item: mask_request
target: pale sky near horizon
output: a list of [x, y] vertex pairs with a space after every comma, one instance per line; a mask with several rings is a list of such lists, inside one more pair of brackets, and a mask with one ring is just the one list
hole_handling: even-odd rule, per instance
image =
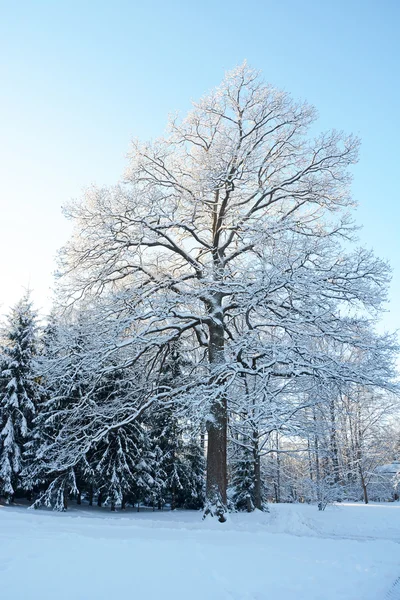
[[188, 110], [191, 102], [219, 83], [226, 71], [244, 60], [263, 72], [264, 79], [315, 105], [321, 115], [317, 125], [322, 130], [334, 128], [356, 133], [362, 140], [360, 162], [354, 169], [353, 194], [359, 205], [355, 217], [362, 228], [359, 243], [374, 249], [377, 255], [389, 260], [393, 268], [389, 310], [382, 319], [384, 329], [400, 329], [400, 312], [397, 302], [400, 292], [400, 257], [398, 237], [400, 214], [399, 192], [397, 188], [400, 93], [399, 72], [400, 44], [399, 38], [400, 4], [397, 0], [338, 0], [328, 3], [315, 0], [247, 1], [153, 2], [71, 0], [0, 2], [0, 273], [1, 277], [0, 314], [21, 297], [24, 287], [32, 287], [35, 304], [44, 311], [49, 309], [55, 252], [68, 238], [69, 226], [61, 213], [61, 206], [91, 183], [113, 184], [122, 174], [131, 137], [149, 139], [163, 134], [169, 113]]

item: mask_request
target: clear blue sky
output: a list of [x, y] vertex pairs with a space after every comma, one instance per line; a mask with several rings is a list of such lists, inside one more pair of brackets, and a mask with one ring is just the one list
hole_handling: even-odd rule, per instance
[[354, 170], [354, 195], [359, 204], [356, 219], [364, 227], [360, 234], [361, 243], [374, 248], [377, 254], [390, 260], [394, 270], [390, 310], [383, 320], [386, 329], [400, 328], [399, 188], [400, 90], [399, 48], [400, 4], [397, 0], [337, 0], [329, 2], [314, 0], [288, 0], [168, 2], [34, 0], [13, 2], [0, 0], [0, 233], [1, 313], [21, 296], [22, 286], [32, 286], [38, 306], [48, 307], [47, 290], [51, 283], [54, 253], [68, 236], [68, 226], [61, 215], [60, 206], [90, 183], [108, 184], [116, 181], [125, 167], [125, 157], [131, 137], [153, 138], [163, 133], [169, 112], [188, 110], [191, 101], [219, 83], [225, 71], [246, 59], [253, 66], [263, 71], [265, 79], [316, 106], [320, 113], [320, 129], [337, 128], [358, 134], [363, 140], [359, 165]]

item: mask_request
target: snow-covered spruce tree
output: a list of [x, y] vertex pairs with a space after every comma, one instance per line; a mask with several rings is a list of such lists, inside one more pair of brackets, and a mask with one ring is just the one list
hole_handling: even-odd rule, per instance
[[43, 327], [42, 332], [38, 340], [36, 362], [35, 361], [36, 379], [40, 384], [35, 416], [32, 421], [31, 432], [28, 440], [25, 445], [25, 450], [27, 462], [21, 474], [24, 488], [30, 491], [34, 496], [38, 493], [43, 490], [46, 485], [44, 478], [44, 474], [39, 472], [37, 468], [37, 458], [41, 447], [45, 440], [49, 435], [49, 427], [45, 422], [42, 413], [47, 413], [47, 403], [55, 394], [55, 390], [51, 386], [44, 376], [44, 363], [52, 358], [55, 358], [58, 350], [57, 342], [58, 334], [58, 326], [56, 318], [54, 314], [49, 316], [47, 324]]
[[[190, 436], [186, 419], [179, 418], [179, 414], [175, 405], [171, 404], [165, 407], [162, 402], [154, 403], [150, 411], [148, 420], [155, 452], [159, 457], [159, 463], [165, 475], [164, 485], [160, 487], [162, 494], [157, 500], [157, 505], [160, 509], [165, 500], [169, 500], [172, 509], [194, 504], [197, 506], [202, 500], [201, 486], [197, 480], [201, 475], [201, 458], [197, 456], [194, 442], [189, 443], [184, 438], [184, 434], [189, 440]], [[167, 393], [179, 387], [183, 378], [183, 370], [191, 363], [183, 358], [182, 348], [179, 343], [173, 342], [164, 348], [164, 355], [160, 365], [161, 370], [158, 387], [159, 394]]]
[[187, 477], [185, 483], [183, 492], [184, 500], [184, 508], [195, 510], [203, 508], [205, 500], [205, 471], [206, 465], [203, 447], [197, 438], [195, 437], [185, 443], [184, 450], [184, 457], [187, 467]]
[[181, 422], [175, 413], [173, 406], [166, 409], [159, 408], [157, 403], [154, 403], [148, 420], [154, 455], [157, 461], [158, 467], [155, 472], [158, 476], [159, 483], [158, 487], [159, 495], [155, 497], [155, 502], [159, 510], [168, 500], [172, 510], [179, 508], [200, 509], [204, 504], [205, 464], [204, 452], [197, 439], [195, 433], [187, 422]]
[[172, 510], [182, 505], [182, 493], [185, 480], [187, 476], [186, 469], [186, 465], [183, 459], [183, 445], [182, 432], [172, 406], [163, 410], [158, 408], [155, 403], [154, 408], [151, 412], [152, 416], [149, 421], [153, 446], [159, 462], [165, 474], [165, 485], [160, 488], [161, 495], [157, 500], [157, 506], [161, 507], [167, 499], [170, 500]]
[[161, 510], [165, 502], [166, 496], [166, 487], [167, 475], [164, 469], [164, 467], [166, 456], [163, 452], [160, 447], [155, 441], [150, 430], [149, 430], [151, 453], [151, 472], [153, 480], [150, 493], [147, 497], [148, 504], [152, 506], [153, 510]]
[[250, 512], [254, 510], [255, 506], [255, 492], [254, 459], [249, 450], [245, 447], [238, 446], [234, 455], [230, 457], [229, 465], [232, 471], [231, 480], [231, 491], [230, 498], [236, 510]]
[[5, 341], [2, 359], [2, 369], [0, 381], [0, 495], [5, 496], [8, 501], [12, 501], [16, 492], [21, 488], [21, 473], [26, 461], [24, 446], [30, 438], [32, 421], [34, 417], [39, 396], [39, 385], [35, 378], [34, 360], [37, 346], [37, 329], [36, 314], [34, 310], [28, 292], [16, 305], [10, 313], [4, 335]]
[[[84, 481], [90, 481], [92, 477], [91, 468], [84, 452], [76, 461], [72, 455], [63, 454], [63, 460], [57, 460], [57, 453], [53, 451], [55, 447], [66, 450], [66, 440], [63, 436], [63, 428], [71, 413], [78, 412], [87, 390], [93, 384], [94, 376], [87, 354], [93, 339], [89, 336], [92, 331], [81, 314], [75, 322], [61, 324], [52, 318], [45, 330], [42, 352], [37, 361], [37, 367], [42, 383], [42, 395], [37, 416], [34, 420], [33, 436], [29, 448], [30, 455], [34, 456], [30, 466], [24, 470], [24, 480], [29, 488], [39, 492], [34, 506], [49, 505], [58, 510], [65, 510], [68, 505], [68, 499], [70, 495], [79, 497], [84, 487]], [[87, 420], [83, 416], [73, 434], [74, 438], [78, 438]]]
[[[133, 504], [143, 501], [153, 501], [153, 496], [157, 496], [165, 483], [165, 476], [156, 451], [152, 447], [148, 429], [140, 418], [116, 429], [112, 429], [97, 442], [93, 445], [85, 457], [94, 475], [94, 487], [100, 496], [102, 503], [110, 505], [113, 512], [119, 504], [123, 509], [128, 501]], [[102, 404], [124, 402], [129, 393], [129, 389], [135, 384], [135, 379], [127, 381], [120, 370], [111, 370], [97, 383], [98, 391], [91, 396], [92, 401]]]
[[[154, 385], [152, 371], [116, 368], [119, 361], [125, 364], [130, 357], [118, 346], [126, 343], [119, 329], [126, 335], [126, 325], [121, 319], [108, 321], [98, 306], [69, 315], [69, 322], [59, 323], [51, 344], [40, 358], [39, 364], [47, 394], [35, 423], [36, 439], [35, 461], [26, 477], [32, 485], [43, 488], [35, 503], [36, 508], [43, 504], [62, 510], [67, 508], [68, 496], [75, 496], [79, 502], [83, 492], [92, 504], [95, 495], [99, 504], [106, 502], [113, 507], [120, 502], [146, 500], [153, 494], [154, 486], [160, 486], [160, 469], [155, 473], [155, 460], [147, 429], [141, 417], [141, 412]], [[111, 358], [102, 350], [112, 344], [120, 349]]]
[[149, 446], [143, 438], [143, 433], [139, 428], [139, 424], [135, 423], [126, 427], [122, 427], [109, 433], [94, 451], [94, 456], [90, 459], [90, 463], [95, 466], [97, 488], [103, 502], [109, 505], [113, 512], [119, 504], [123, 508], [128, 501], [132, 503], [139, 502], [148, 496], [151, 492], [152, 482]]
[[[229, 386], [248, 361], [254, 346], [266, 360], [256, 370], [284, 380], [305, 372], [315, 375], [321, 364], [313, 352], [302, 353], [311, 328], [315, 336], [336, 336], [351, 345], [353, 339], [348, 320], [342, 318], [348, 305], [380, 310], [388, 280], [388, 267], [364, 249], [348, 255], [341, 246], [341, 239], [350, 237], [352, 228], [345, 211], [351, 206], [348, 167], [357, 160], [358, 140], [337, 132], [324, 133], [313, 139], [307, 133], [317, 114], [311, 106], [293, 101], [289, 95], [263, 83], [258, 73], [244, 64], [228, 73], [220, 86], [197, 103], [184, 120], [172, 120], [168, 137], [149, 144], [133, 143], [124, 183], [102, 189], [91, 187], [82, 201], [71, 204], [65, 212], [75, 223], [75, 233], [63, 252], [61, 270], [64, 275], [63, 301], [73, 303], [78, 299], [103, 297], [108, 304], [108, 314], [121, 315], [135, 332], [125, 341], [138, 349], [125, 364], [133, 369], [138, 362], [148, 372], [158, 352], [172, 341], [184, 339], [199, 365], [188, 375], [186, 385], [162, 395], [163, 402], [185, 401], [188, 407], [196, 405], [207, 423], [207, 512], [225, 520], [227, 481], [227, 428], [230, 405]], [[277, 348], [262, 349], [271, 329], [279, 332]], [[238, 321], [245, 323], [247, 335], [234, 335]], [[147, 404], [158, 401], [159, 393], [148, 394]], [[105, 352], [112, 352], [112, 346], [105, 345]]]

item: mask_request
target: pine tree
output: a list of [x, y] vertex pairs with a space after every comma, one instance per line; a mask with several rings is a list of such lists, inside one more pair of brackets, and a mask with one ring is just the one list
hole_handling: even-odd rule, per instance
[[150, 501], [154, 511], [157, 506], [157, 510], [161, 510], [165, 500], [165, 496], [167, 485], [167, 475], [164, 468], [166, 460], [166, 456], [163, 452], [158, 444], [154, 445], [154, 441], [152, 438], [151, 442], [152, 448], [152, 470], [153, 482]]
[[4, 495], [8, 501], [12, 500], [17, 490], [21, 488], [21, 473], [26, 461], [25, 444], [29, 439], [38, 399], [38, 383], [35, 379], [34, 365], [37, 343], [37, 333], [36, 314], [32, 307], [29, 295], [27, 292], [22, 299], [11, 311], [5, 336], [5, 346], [3, 352], [3, 360], [0, 387], [0, 494]]
[[241, 511], [253, 512], [255, 505], [254, 465], [254, 460], [250, 451], [244, 447], [238, 446], [235, 455], [231, 460], [232, 478], [232, 492], [231, 499], [235, 509]]
[[203, 449], [196, 441], [192, 440], [185, 447], [185, 461], [187, 465], [187, 483], [184, 490], [184, 494], [185, 498], [184, 503], [184, 507], [188, 509], [195, 509], [197, 510], [203, 508], [205, 499], [205, 471], [206, 463]]
[[156, 501], [159, 509], [168, 500], [171, 505], [171, 510], [182, 508], [197, 509], [203, 507], [205, 492], [205, 459], [203, 450], [193, 437], [193, 433], [187, 423], [181, 424], [173, 409], [169, 408], [156, 410], [150, 419], [153, 450], [155, 462], [158, 466], [155, 471], [155, 480], [158, 484], [159, 495]]
[[[183, 506], [185, 502], [185, 495], [184, 490], [188, 483], [188, 465], [184, 457], [184, 444], [182, 434], [182, 428], [173, 407], [169, 406], [163, 408], [162, 403], [155, 405], [150, 420], [150, 424], [153, 447], [158, 457], [158, 462], [162, 466], [165, 477], [165, 485], [160, 486], [160, 495], [157, 500], [159, 508], [163, 505], [166, 499], [170, 500], [172, 510]], [[182, 370], [185, 365], [178, 343], [174, 342], [168, 346], [163, 363], [159, 386], [159, 391], [166, 391], [178, 386]]]
[[[154, 502], [155, 485], [159, 489], [165, 482], [159, 479], [163, 472], [155, 467], [156, 455], [153, 450], [148, 431], [142, 420], [136, 421], [111, 430], [99, 441], [94, 444], [86, 456], [85, 467], [78, 482], [78, 487], [89, 491], [90, 499], [95, 491], [99, 499], [98, 504], [104, 503], [110, 506], [113, 512], [119, 504], [123, 509], [127, 502]], [[97, 390], [92, 390], [92, 399], [100, 406], [108, 406], [112, 404], [123, 404], [127, 396], [135, 387], [135, 379], [134, 375], [130, 378], [123, 377], [123, 373], [113, 365], [108, 365], [109, 369], [97, 383]]]
[[27, 459], [27, 463], [22, 473], [23, 484], [25, 489], [38, 492], [42, 490], [45, 479], [40, 469], [38, 469], [39, 463], [38, 458], [41, 448], [53, 433], [53, 427], [45, 422], [49, 414], [48, 406], [51, 401], [52, 396], [55, 395], [55, 390], [42, 374], [45, 369], [45, 364], [52, 358], [56, 358], [58, 349], [57, 346], [58, 326], [54, 315], [50, 315], [47, 323], [44, 327], [39, 340], [36, 367], [38, 387], [38, 397], [35, 416], [32, 422], [32, 426], [28, 442], [24, 445]]
[[132, 490], [132, 494], [138, 506], [138, 511], [141, 502], [154, 505], [155, 496], [159, 490], [159, 481], [155, 486], [155, 469], [157, 465], [154, 452], [152, 448], [151, 439], [146, 428], [142, 426], [138, 431], [138, 435], [136, 445], [137, 450], [136, 459], [134, 482]]
[[95, 465], [95, 476], [96, 486], [103, 502], [110, 505], [112, 511], [119, 504], [124, 507], [126, 500], [132, 500], [132, 492], [135, 486], [135, 482], [138, 453], [138, 448], [135, 442], [136, 432], [134, 426], [126, 426], [110, 432], [103, 440], [96, 450], [94, 454], [93, 460], [89, 459], [91, 465]]
[[51, 506], [57, 510], [63, 510], [67, 508], [69, 495], [80, 497], [83, 479], [88, 478], [90, 468], [85, 455], [73, 466], [69, 466], [61, 469], [53, 466], [51, 450], [61, 432], [66, 416], [82, 400], [89, 384], [88, 369], [82, 365], [82, 356], [85, 345], [85, 321], [79, 318], [77, 323], [62, 327], [58, 325], [54, 317], [50, 317], [42, 339], [42, 353], [38, 361], [39, 370], [44, 371], [41, 395], [36, 418], [33, 423], [34, 427], [31, 441], [28, 445], [29, 453], [34, 459], [29, 467], [23, 471], [25, 485], [31, 489], [35, 488], [40, 493], [33, 506], [38, 507], [42, 505]]

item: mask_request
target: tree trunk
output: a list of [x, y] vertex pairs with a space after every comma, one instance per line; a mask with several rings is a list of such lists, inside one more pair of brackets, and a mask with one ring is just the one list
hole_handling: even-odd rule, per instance
[[318, 510], [323, 510], [323, 502], [321, 484], [320, 462], [319, 455], [319, 446], [317, 432], [317, 428], [316, 424], [317, 422], [315, 410], [314, 406], [313, 413], [314, 425], [315, 429], [314, 436], [315, 461], [315, 467], [317, 491], [317, 500]]
[[[206, 494], [209, 507], [206, 511], [217, 515], [221, 523], [225, 521], [224, 513], [226, 509], [227, 495], [227, 399], [222, 393], [214, 402], [211, 408], [212, 419], [207, 423], [208, 437]], [[222, 307], [222, 298], [217, 295], [215, 299], [218, 309], [214, 304], [210, 312], [216, 322], [209, 326], [209, 360], [211, 369], [221, 366], [224, 362], [224, 333]]]
[[363, 493], [364, 503], [367, 504], [368, 504], [369, 500], [368, 497], [367, 486], [365, 482], [364, 476], [363, 476], [362, 472], [360, 472], [362, 488], [363, 489]]
[[363, 467], [362, 464], [363, 453], [362, 449], [363, 445], [363, 437], [361, 429], [361, 409], [359, 403], [358, 405], [357, 416], [358, 420], [357, 429], [357, 436], [356, 440], [357, 448], [357, 456], [358, 470], [359, 472], [361, 485], [363, 493], [364, 503], [368, 505], [369, 499], [368, 500], [367, 486], [365, 480]]
[[330, 428], [330, 435], [331, 455], [333, 475], [334, 480], [335, 484], [338, 484], [340, 479], [339, 474], [339, 467], [338, 450], [336, 428], [335, 403], [333, 397], [330, 402], [330, 421], [331, 419]]
[[206, 483], [207, 497], [211, 500], [219, 499], [225, 506], [227, 499], [227, 450], [226, 446], [227, 432], [227, 404], [226, 399], [222, 398], [213, 405], [212, 410], [213, 422], [209, 423], [208, 430], [207, 470], [207, 485]]
[[260, 510], [264, 509], [263, 508], [262, 488], [261, 485], [261, 462], [260, 457], [258, 454], [255, 461], [255, 493], [254, 491], [255, 497], [255, 507]]
[[279, 445], [279, 434], [280, 433], [276, 432], [276, 462], [277, 468], [276, 466], [277, 471], [276, 484], [275, 489], [276, 503], [280, 503], [281, 499], [281, 476], [280, 478], [281, 472], [280, 460]]
[[254, 470], [254, 498], [255, 508], [262, 510], [263, 499], [262, 497], [261, 474], [261, 458], [259, 453], [258, 442], [258, 432], [254, 430], [253, 435], [253, 448]]
[[68, 490], [66, 489], [64, 489], [63, 494], [63, 510], [67, 510], [68, 506]]
[[307, 451], [308, 455], [309, 471], [310, 480], [313, 481], [313, 471], [311, 455], [311, 449], [310, 440], [308, 437], [307, 442]]
[[204, 457], [206, 454], [206, 450], [205, 431], [203, 423], [201, 427], [200, 438], [200, 446], [202, 450]]

